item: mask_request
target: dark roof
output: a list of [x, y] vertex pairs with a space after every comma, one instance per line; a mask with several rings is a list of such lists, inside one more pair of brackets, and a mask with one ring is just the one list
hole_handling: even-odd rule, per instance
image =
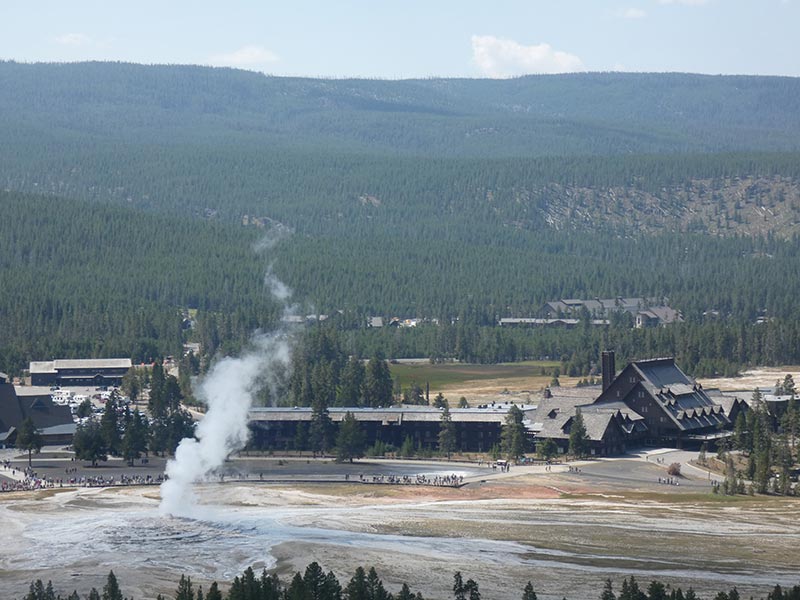
[[69, 407], [54, 404], [49, 395], [17, 396], [13, 384], [3, 383], [0, 387], [0, 434], [9, 434], [13, 428], [18, 428], [27, 417], [31, 418], [36, 428], [42, 430], [59, 426], [73, 424], [73, 419]]
[[19, 402], [14, 390], [14, 385], [7, 383], [2, 383], [0, 386], [0, 433], [7, 433], [13, 428], [19, 427], [25, 417], [24, 416]]
[[675, 363], [674, 358], [663, 358], [658, 359], [639, 361], [632, 363], [633, 367], [638, 371], [644, 380], [654, 388], [662, 388], [677, 384], [683, 384], [691, 387], [694, 383], [688, 376], [679, 369]]
[[64, 405], [56, 405], [52, 400], [50, 396], [27, 396], [17, 397], [24, 415], [31, 418], [37, 429], [43, 429], [73, 423], [72, 415], [69, 407]]
[[[572, 409], [551, 419], [546, 417], [541, 424], [541, 428], [536, 434], [537, 438], [548, 439], [569, 439], [571, 429], [576, 410]], [[597, 412], [587, 413], [582, 411], [581, 413], [588, 438], [592, 441], [602, 441], [605, 434], [610, 424], [618, 416], [614, 413], [610, 412]]]
[[[683, 372], [675, 363], [674, 358], [661, 358], [630, 363], [615, 379], [611, 386], [597, 398], [593, 406], [606, 406], [618, 399], [611, 395], [618, 381], [627, 381], [628, 377], [634, 376], [638, 382], [633, 388], [627, 388], [626, 394], [631, 395], [642, 389], [662, 408], [664, 414], [679, 431], [695, 431], [730, 425], [731, 421], [724, 407], [715, 401], [692, 379]], [[627, 397], [619, 399], [625, 403]]]
[[730, 421], [723, 407], [714, 402], [710, 396], [675, 364], [674, 358], [664, 358], [632, 363], [632, 367], [641, 375], [641, 383], [650, 393], [680, 430], [687, 431], [729, 425]]

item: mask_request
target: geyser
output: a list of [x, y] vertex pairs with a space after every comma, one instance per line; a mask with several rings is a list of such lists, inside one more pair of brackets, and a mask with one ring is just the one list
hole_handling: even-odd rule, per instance
[[253, 394], [263, 386], [273, 384], [277, 371], [289, 363], [290, 354], [288, 340], [285, 334], [256, 334], [251, 341], [251, 349], [238, 358], [226, 357], [213, 366], [197, 390], [197, 397], [207, 405], [207, 412], [197, 426], [194, 438], [184, 438], [178, 446], [174, 458], [167, 463], [166, 472], [168, 479], [161, 486], [160, 513], [176, 516], [189, 517], [196, 516], [196, 500], [192, 487], [193, 483], [205, 479], [223, 464], [228, 456], [244, 447], [248, 438], [248, 414], [253, 402]]

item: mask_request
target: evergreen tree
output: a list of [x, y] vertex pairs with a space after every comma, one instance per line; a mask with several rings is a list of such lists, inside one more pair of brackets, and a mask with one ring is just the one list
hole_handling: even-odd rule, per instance
[[414, 600], [415, 596], [411, 592], [409, 587], [407, 583], [403, 583], [400, 590], [396, 596], [395, 595], [396, 600]]
[[364, 568], [359, 566], [350, 580], [345, 589], [345, 595], [348, 600], [372, 600], [369, 596], [367, 584], [367, 577]]
[[121, 447], [120, 428], [117, 399], [113, 393], [107, 400], [103, 414], [100, 421], [100, 428], [104, 446], [109, 454], [113, 455], [117, 455], [121, 454]]
[[662, 582], [656, 581], [652, 581], [649, 585], [647, 591], [647, 596], [648, 600], [669, 600], [667, 593], [666, 588]]
[[28, 451], [29, 467], [32, 465], [32, 453], [38, 453], [41, 449], [43, 444], [41, 436], [36, 427], [31, 417], [27, 417], [21, 424], [16, 436], [16, 440], [15, 444], [17, 448]]
[[523, 422], [523, 413], [516, 405], [512, 405], [507, 414], [501, 432], [501, 442], [503, 454], [512, 460], [516, 460], [523, 456], [526, 450], [526, 431]]
[[303, 577], [303, 581], [305, 592], [305, 597], [309, 600], [328, 600], [325, 595], [326, 589], [326, 576], [319, 564], [316, 561], [311, 563], [307, 566]]
[[387, 362], [379, 355], [374, 355], [368, 362], [365, 373], [363, 389], [364, 405], [373, 407], [384, 406], [386, 407], [392, 405], [392, 393], [393, 385], [390, 371]]
[[107, 577], [107, 581], [103, 588], [102, 600], [123, 600], [123, 596], [113, 571], [110, 571]]
[[125, 374], [122, 379], [121, 388], [124, 394], [128, 396], [131, 402], [135, 404], [137, 401], [141, 392], [141, 383], [135, 368], [131, 367]]
[[448, 405], [445, 403], [441, 410], [440, 423], [440, 429], [438, 437], [439, 449], [440, 453], [445, 454], [449, 460], [451, 454], [456, 448], [456, 431]]
[[125, 428], [121, 443], [121, 454], [131, 467], [135, 460], [147, 451], [148, 433], [148, 425], [146, 419], [138, 410], [134, 410], [130, 417]]
[[153, 366], [150, 378], [150, 385], [148, 401], [148, 408], [152, 417], [156, 419], [167, 415], [167, 406], [165, 398], [165, 375], [161, 361], [156, 361]]
[[382, 582], [378, 576], [374, 567], [371, 567], [368, 573], [366, 583], [368, 596], [369, 600], [390, 600], [390, 594], [385, 589]]
[[325, 600], [342, 600], [342, 588], [338, 580], [333, 572], [329, 571], [326, 575], [324, 580], [321, 598]]
[[223, 596], [219, 590], [217, 582], [212, 582], [206, 595], [206, 600], [223, 600]]
[[73, 448], [76, 459], [91, 461], [92, 466], [96, 466], [98, 461], [107, 461], [108, 455], [104, 440], [99, 423], [93, 419], [77, 426], [76, 431], [73, 437]]
[[365, 437], [360, 424], [352, 413], [348, 411], [339, 426], [336, 445], [337, 451], [336, 459], [338, 463], [348, 461], [352, 463], [354, 458], [360, 458], [364, 455]]
[[[522, 600], [537, 600], [537, 595], [535, 592], [531, 582], [529, 580], [524, 588]], [[603, 600], [605, 599], [600, 599]]]
[[191, 579], [185, 575], [181, 575], [175, 598], [175, 600], [195, 600], [195, 594], [192, 587]]
[[587, 454], [588, 450], [588, 443], [589, 439], [581, 412], [580, 408], [576, 408], [576, 413], [572, 420], [569, 437], [569, 451], [573, 456], [581, 458]]
[[454, 572], [454, 581], [453, 586], [454, 600], [467, 600], [467, 596], [468, 592], [465, 587], [463, 579], [460, 571]]
[[464, 588], [467, 595], [468, 600], [481, 600], [481, 595], [479, 591], [479, 587], [477, 583], [473, 579], [469, 579], [464, 583]]
[[328, 411], [328, 407], [324, 398], [314, 398], [312, 405], [311, 421], [309, 428], [309, 440], [311, 448], [315, 455], [318, 453], [325, 454], [331, 446], [331, 440], [333, 424]]
[[[296, 572], [285, 592], [285, 600], [308, 600], [306, 587], [301, 574]], [[248, 600], [244, 595], [241, 600]], [[229, 596], [229, 600], [234, 600], [230, 595]]]
[[[443, 394], [440, 391], [434, 399], [433, 406], [438, 409], [441, 409], [445, 407], [449, 407], [449, 403]], [[464, 408], [463, 406], [459, 408]]]
[[339, 387], [337, 391], [337, 405], [341, 406], [354, 407], [362, 405], [363, 401], [362, 394], [362, 388], [364, 384], [365, 374], [365, 368], [361, 360], [353, 355], [346, 364], [341, 374]]
[[605, 580], [603, 591], [600, 596], [600, 600], [617, 600], [616, 595], [613, 590], [612, 582], [610, 578]]

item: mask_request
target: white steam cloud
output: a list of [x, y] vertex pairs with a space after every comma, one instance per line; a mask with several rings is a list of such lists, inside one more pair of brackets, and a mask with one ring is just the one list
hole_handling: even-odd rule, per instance
[[[266, 386], [274, 397], [280, 375], [288, 368], [290, 360], [290, 345], [288, 336], [283, 333], [256, 333], [252, 338], [250, 348], [239, 357], [225, 357], [212, 367], [196, 390], [197, 398], [207, 405], [207, 411], [197, 426], [193, 438], [184, 438], [177, 447], [174, 458], [168, 461], [166, 468], [167, 480], [160, 486], [161, 498], [160, 510], [162, 514], [185, 517], [197, 516], [196, 497], [192, 488], [193, 484], [213, 476], [231, 453], [241, 450], [247, 443], [249, 435], [248, 422], [254, 395]], [[275, 298], [286, 306], [292, 291], [273, 274], [271, 265], [265, 278], [265, 286]], [[282, 238], [291, 233], [288, 229], [277, 228], [255, 247], [257, 251], [269, 250]]]
[[180, 443], [173, 458], [168, 462], [166, 468], [167, 480], [161, 486], [161, 514], [189, 517], [194, 515], [196, 499], [191, 484], [205, 479], [222, 466], [229, 455], [245, 446], [249, 437], [248, 422], [254, 395], [263, 385], [274, 385], [274, 373], [289, 364], [290, 352], [288, 340], [285, 335], [276, 333], [271, 335], [257, 334], [252, 341], [252, 349], [238, 358], [226, 357], [214, 365], [202, 382], [197, 391], [198, 398], [207, 404], [208, 410], [197, 426], [194, 438], [184, 438]]

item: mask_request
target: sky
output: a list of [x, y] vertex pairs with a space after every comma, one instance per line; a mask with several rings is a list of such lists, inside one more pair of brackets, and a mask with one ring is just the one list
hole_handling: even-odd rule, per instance
[[512, 77], [526, 74], [601, 71], [689, 72], [715, 74], [752, 74], [800, 76], [800, 0], [371, 0], [192, 0], [139, 0], [126, 2], [107, 0], [0, 0], [0, 59], [27, 62], [121, 61], [151, 64], [193, 64], [234, 67], [278, 75], [321, 77], [374, 77], [390, 79], [429, 77]]

